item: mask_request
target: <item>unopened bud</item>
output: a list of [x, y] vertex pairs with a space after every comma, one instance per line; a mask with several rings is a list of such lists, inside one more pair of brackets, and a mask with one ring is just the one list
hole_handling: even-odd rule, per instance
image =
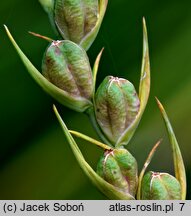
[[53, 41], [46, 51], [43, 61], [42, 72], [45, 77], [52, 83], [61, 89], [65, 91], [73, 97], [82, 97], [88, 99], [92, 97], [93, 88], [93, 84], [92, 73], [87, 55], [79, 46], [70, 41]]
[[54, 15], [54, 20], [58, 30], [64, 39], [70, 40], [80, 45], [87, 50], [94, 40], [98, 32], [105, 12], [107, 5], [107, 0], [100, 0], [102, 1], [94, 0], [55, 0]]
[[142, 182], [141, 195], [141, 199], [146, 200], [180, 200], [181, 198], [181, 189], [179, 181], [174, 177], [167, 173], [163, 173], [153, 172], [150, 171], [144, 176]]
[[111, 143], [115, 144], [120, 138], [123, 134], [125, 130], [129, 127], [136, 117], [139, 111], [140, 104], [139, 99], [133, 84], [128, 81], [124, 79], [111, 76], [107, 76], [101, 84], [97, 91], [95, 99], [96, 109], [95, 111], [98, 124], [104, 133]]
[[134, 157], [125, 149], [114, 149], [112, 150], [106, 150], [103, 155], [100, 159], [97, 166], [97, 173], [105, 180], [114, 186], [117, 190], [127, 194], [131, 194], [134, 197], [137, 189], [137, 163]]

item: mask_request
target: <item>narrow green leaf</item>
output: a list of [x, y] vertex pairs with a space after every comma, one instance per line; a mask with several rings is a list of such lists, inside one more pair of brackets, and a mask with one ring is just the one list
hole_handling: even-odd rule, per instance
[[157, 142], [152, 149], [149, 154], [140, 173], [138, 183], [137, 198], [137, 200], [140, 200], [141, 198], [141, 194], [142, 180], [146, 170], [151, 161], [153, 156], [161, 142], [161, 140]]
[[83, 156], [80, 150], [70, 133], [62, 119], [57, 110], [55, 106], [53, 106], [54, 111], [62, 128], [64, 133], [74, 154], [80, 166], [84, 172], [96, 187], [104, 194], [109, 198], [112, 199], [128, 200], [132, 200], [135, 198], [130, 195], [131, 194], [126, 194], [118, 191], [110, 184], [100, 177], [90, 166], [86, 161]]
[[95, 94], [95, 90], [96, 84], [97, 74], [98, 70], [101, 57], [104, 50], [104, 48], [102, 48], [102, 49], [98, 55], [95, 61], [93, 68], [93, 75], [94, 87], [94, 91], [93, 96]]
[[149, 52], [148, 41], [146, 23], [144, 17], [143, 19], [143, 50], [142, 65], [140, 81], [139, 90], [140, 107], [139, 112], [136, 117], [134, 121], [124, 132], [117, 142], [116, 146], [120, 147], [118, 146], [124, 145], [128, 143], [132, 137], [139, 123], [144, 111], [148, 100], [150, 89], [150, 67]]
[[99, 3], [99, 15], [98, 20], [95, 26], [90, 33], [86, 35], [80, 43], [81, 46], [86, 50], [90, 49], [89, 48], [92, 44], [98, 33], [102, 22], [105, 14], [108, 2], [108, 0], [100, 0]]
[[186, 177], [185, 168], [181, 152], [176, 138], [172, 127], [167, 115], [163, 106], [157, 98], [156, 99], [157, 103], [160, 110], [165, 123], [171, 145], [172, 150], [173, 154], [174, 166], [175, 171], [175, 175], [177, 179], [180, 183], [181, 187], [181, 195], [182, 195], [181, 199], [184, 200], [185, 200], [186, 196]]
[[33, 78], [43, 89], [44, 90], [54, 98], [62, 104], [70, 108], [79, 112], [83, 112], [89, 107], [92, 105], [90, 101], [84, 98], [80, 97], [74, 99], [66, 92], [57, 87], [46, 79], [34, 66], [22, 51], [15, 41], [11, 34], [6, 26], [4, 26], [6, 31], [9, 38], [16, 50], [22, 61], [27, 69], [29, 73]]
[[78, 137], [89, 142], [98, 146], [104, 149], [105, 150], [112, 150], [112, 148], [107, 145], [105, 145], [105, 144], [94, 139], [88, 136], [76, 131], [70, 130], [69, 131], [69, 132], [77, 137]]

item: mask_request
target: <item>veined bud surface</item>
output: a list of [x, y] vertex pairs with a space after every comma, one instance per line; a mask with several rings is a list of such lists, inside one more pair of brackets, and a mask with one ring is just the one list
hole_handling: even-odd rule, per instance
[[97, 173], [105, 180], [111, 184], [118, 190], [122, 192], [130, 194], [134, 197], [137, 189], [137, 163], [134, 157], [125, 149], [115, 149], [113, 150], [106, 150], [103, 155], [100, 159], [97, 166]]
[[63, 38], [70, 40], [74, 42], [83, 46], [83, 48], [87, 50], [94, 40], [98, 32], [105, 12], [107, 5], [107, 0], [100, 0], [102, 1], [94, 0], [55, 0], [54, 13], [54, 21], [56, 25], [58, 30]]
[[174, 177], [167, 173], [162, 173], [154, 172], [150, 171], [144, 176], [142, 182], [141, 195], [141, 199], [146, 200], [180, 200], [181, 198], [181, 189], [179, 181]]
[[42, 70], [43, 75], [52, 83], [61, 89], [65, 91], [73, 97], [83, 97], [89, 100], [92, 96], [93, 88], [93, 82], [92, 73], [87, 55], [79, 46], [70, 41], [63, 40], [65, 41], [53, 41], [46, 51], [43, 61]]
[[96, 107], [95, 110], [97, 121], [101, 129], [104, 133], [111, 143], [115, 144], [122, 135], [125, 130], [129, 127], [136, 117], [139, 111], [140, 103], [138, 96], [134, 87], [132, 83], [127, 80], [120, 78], [111, 76], [107, 76], [101, 84], [98, 89], [96, 93], [95, 99], [95, 103]]

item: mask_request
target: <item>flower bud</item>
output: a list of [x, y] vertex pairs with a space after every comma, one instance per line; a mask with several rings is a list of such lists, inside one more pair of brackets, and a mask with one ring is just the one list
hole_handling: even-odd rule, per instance
[[98, 32], [105, 12], [107, 5], [107, 0], [101, 0], [100, 2], [97, 0], [55, 0], [54, 16], [54, 20], [58, 30], [63, 38], [70, 40], [78, 44], [82, 45], [83, 48], [87, 50], [94, 40]]
[[74, 43], [70, 41], [65, 40], [63, 41], [53, 41], [48, 48], [45, 53], [43, 61], [42, 69], [42, 73], [48, 80], [59, 88], [63, 90], [68, 93], [71, 97], [78, 99], [83, 98], [87, 99], [91, 99], [93, 91], [93, 82], [92, 73], [88, 58], [84, 50]]
[[161, 173], [149, 171], [143, 178], [142, 183], [141, 194], [141, 198], [144, 200], [180, 200], [181, 198], [181, 189], [179, 181], [174, 177], [167, 173]]
[[139, 99], [133, 84], [128, 81], [124, 79], [111, 76], [107, 76], [101, 84], [97, 91], [95, 99], [96, 110], [95, 110], [97, 121], [100, 127], [104, 133], [111, 143], [115, 144], [123, 134], [125, 130], [129, 127], [136, 117], [138, 113], [140, 104]]
[[97, 172], [104, 180], [108, 182], [116, 188], [117, 190], [127, 194], [131, 194], [134, 197], [137, 189], [137, 163], [134, 157], [125, 149], [114, 149], [112, 150], [106, 150], [103, 155], [100, 159], [97, 166]]

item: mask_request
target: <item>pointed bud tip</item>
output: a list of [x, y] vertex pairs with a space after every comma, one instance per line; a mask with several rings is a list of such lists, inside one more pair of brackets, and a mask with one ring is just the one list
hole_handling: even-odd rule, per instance
[[28, 31], [28, 33], [34, 36], [45, 40], [49, 42], [52, 42], [54, 40], [46, 36], [44, 36], [34, 32]]
[[155, 97], [157, 104], [161, 112], [164, 112], [164, 108], [162, 104], [157, 97]]

